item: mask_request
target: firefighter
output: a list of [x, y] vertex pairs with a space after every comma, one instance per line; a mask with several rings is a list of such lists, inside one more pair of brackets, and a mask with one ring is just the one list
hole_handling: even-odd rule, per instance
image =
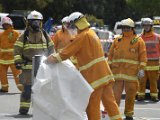
[[160, 58], [160, 36], [154, 32], [153, 27], [153, 20], [149, 18], [142, 18], [141, 22], [143, 29], [142, 36], [141, 36], [144, 41], [146, 45], [147, 55], [147, 64], [145, 68], [145, 75], [140, 81], [140, 85], [137, 99], [140, 101], [144, 100], [145, 99], [146, 81], [149, 80], [150, 86], [150, 92], [151, 100], [155, 102], [158, 102], [158, 88], [157, 84], [159, 77], [159, 73], [160, 67], [159, 69], [160, 63], [159, 64]]
[[120, 105], [120, 102], [123, 90], [124, 89], [126, 93], [124, 113], [126, 117], [125, 120], [133, 120], [134, 108], [134, 104], [135, 98], [138, 88], [138, 76], [139, 78], [144, 76], [144, 67], [146, 64], [146, 51], [145, 44], [141, 37], [140, 37], [135, 34], [134, 26], [135, 27], [134, 21], [132, 19], [128, 18], [121, 21], [122, 27], [122, 35], [115, 38], [113, 43], [111, 47], [109, 52], [108, 61], [109, 63], [115, 79], [115, 83], [113, 87], [115, 97], [118, 105]]
[[22, 84], [19, 83], [18, 75], [20, 74], [20, 70], [17, 70], [14, 63], [14, 59], [13, 50], [14, 44], [19, 36], [19, 35], [18, 31], [14, 30], [13, 25], [13, 24], [12, 20], [8, 17], [4, 17], [2, 20], [2, 25], [4, 30], [0, 35], [0, 72], [1, 70], [0, 74], [0, 78], [2, 89], [1, 87], [0, 92], [8, 92], [9, 85], [8, 82], [7, 76], [8, 68], [10, 67], [12, 71], [15, 81], [16, 84], [18, 89], [19, 89], [21, 92], [23, 88]]
[[27, 21], [28, 23], [27, 27], [25, 31], [19, 38], [16, 42], [14, 48], [14, 56], [16, 68], [22, 70], [22, 72], [19, 77], [20, 77], [20, 81], [23, 85], [24, 86], [24, 90], [21, 95], [20, 102], [20, 106], [19, 113], [23, 115], [26, 115], [28, 112], [30, 107], [31, 97], [31, 86], [32, 84], [31, 79], [32, 61], [32, 57], [35, 55], [42, 55], [47, 56], [51, 53], [53, 53], [53, 43], [51, 39], [46, 32], [42, 30], [42, 23], [43, 17], [41, 13], [37, 11], [33, 11], [27, 16]]
[[69, 25], [68, 20], [68, 16], [65, 17], [61, 20], [62, 24], [62, 29], [58, 30], [54, 36], [53, 40], [54, 44], [54, 47], [56, 51], [57, 52], [61, 51], [64, 47], [70, 43], [71, 43], [72, 36], [69, 34], [68, 30], [67, 30]]
[[[66, 46], [72, 42], [72, 38], [74, 37], [76, 33], [73, 34], [71, 30], [69, 29], [69, 25], [68, 16], [64, 17], [61, 21], [62, 25], [62, 29], [58, 30], [55, 35], [53, 39], [55, 51], [58, 52], [59, 52]], [[78, 68], [77, 60], [75, 56], [71, 56], [70, 58], [71, 62], [76, 66], [77, 70]]]
[[105, 104], [109, 105], [108, 110], [109, 115], [112, 120], [122, 120], [120, 113], [113, 94], [112, 87], [112, 86], [114, 82], [113, 76], [111, 72], [107, 62], [106, 62], [101, 44], [99, 39], [95, 32], [89, 28], [91, 26], [90, 25], [83, 14], [79, 12], [73, 12], [69, 17], [70, 24], [73, 31], [77, 30], [78, 33], [73, 40], [73, 42], [64, 48], [61, 52], [54, 54], [50, 55], [46, 60], [45, 62], [49, 64], [50, 63], [55, 63], [60, 62], [74, 55], [77, 59], [79, 70], [83, 76], [92, 87], [94, 91], [91, 96], [89, 102], [86, 112], [87, 112], [88, 120], [100, 120], [100, 105], [101, 97], [104, 87], [105, 87], [108, 92], [107, 93], [106, 98], [109, 102]]

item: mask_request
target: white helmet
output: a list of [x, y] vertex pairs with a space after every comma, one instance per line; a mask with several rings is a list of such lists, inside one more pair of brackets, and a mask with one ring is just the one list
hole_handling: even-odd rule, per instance
[[153, 20], [150, 18], [142, 18], [141, 21], [141, 25], [153, 25]]
[[74, 12], [69, 15], [69, 20], [68, 18], [69, 22], [75, 22], [81, 18], [85, 16], [81, 13], [79, 12]]
[[66, 23], [69, 22], [69, 17], [68, 16], [64, 17], [61, 21], [62, 23]]
[[2, 25], [5, 24], [13, 25], [13, 24], [12, 20], [8, 17], [4, 17], [2, 20]]
[[132, 19], [128, 18], [126, 19], [125, 19], [121, 21], [121, 25], [124, 26], [135, 27], [134, 21]]
[[39, 12], [34, 10], [34, 11], [31, 12], [27, 17], [28, 20], [36, 19], [39, 20], [43, 20], [43, 17], [41, 13]]

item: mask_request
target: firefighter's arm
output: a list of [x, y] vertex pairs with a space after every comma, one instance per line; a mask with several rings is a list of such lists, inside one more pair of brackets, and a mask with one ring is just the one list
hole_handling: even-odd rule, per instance
[[[24, 63], [23, 62], [22, 56], [23, 52], [23, 45], [24, 47], [23, 38], [24, 38], [22, 34], [17, 40], [14, 45], [14, 59], [15, 65], [20, 66], [20, 64]], [[18, 68], [19, 68], [19, 67], [18, 66]]]
[[57, 31], [53, 39], [54, 47], [55, 51], [57, 52], [58, 40], [58, 31]]
[[144, 42], [141, 37], [140, 39], [139, 37], [139, 59], [140, 63], [139, 67], [140, 71], [142, 68], [143, 70], [146, 65], [147, 61], [146, 47]]
[[74, 38], [74, 39], [72, 43], [67, 45], [61, 52], [57, 53], [54, 54], [54, 53], [51, 55], [46, 59], [46, 63], [53, 63], [60, 62], [69, 58], [79, 51], [79, 50], [84, 43], [83, 38], [79, 39], [79, 37], [78, 37]]
[[108, 63], [111, 67], [112, 59], [114, 52], [115, 44], [116, 40], [115, 39], [109, 50], [108, 59]]

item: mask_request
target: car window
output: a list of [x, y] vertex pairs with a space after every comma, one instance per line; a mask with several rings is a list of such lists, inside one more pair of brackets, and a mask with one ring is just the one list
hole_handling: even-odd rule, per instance
[[25, 29], [26, 25], [25, 23], [25, 19], [22, 17], [12, 16], [8, 16], [12, 19], [13, 23], [14, 29], [18, 30], [22, 30]]

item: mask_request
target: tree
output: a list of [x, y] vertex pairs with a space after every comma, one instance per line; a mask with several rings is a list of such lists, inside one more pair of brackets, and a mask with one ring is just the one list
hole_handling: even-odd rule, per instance
[[128, 16], [129, 18], [128, 12], [127, 14], [128, 9], [127, 7], [126, 0], [106, 0], [106, 5], [104, 15], [105, 24], [111, 25], [108, 27], [111, 29], [112, 29], [115, 23], [115, 22], [120, 21], [123, 19], [127, 18]]
[[160, 14], [160, 10], [159, 12], [160, 6], [160, 1], [158, 0], [125, 0], [127, 1], [127, 5], [132, 9], [132, 13], [131, 11], [133, 17], [136, 19], [141, 19], [143, 17], [148, 17], [159, 16]]

